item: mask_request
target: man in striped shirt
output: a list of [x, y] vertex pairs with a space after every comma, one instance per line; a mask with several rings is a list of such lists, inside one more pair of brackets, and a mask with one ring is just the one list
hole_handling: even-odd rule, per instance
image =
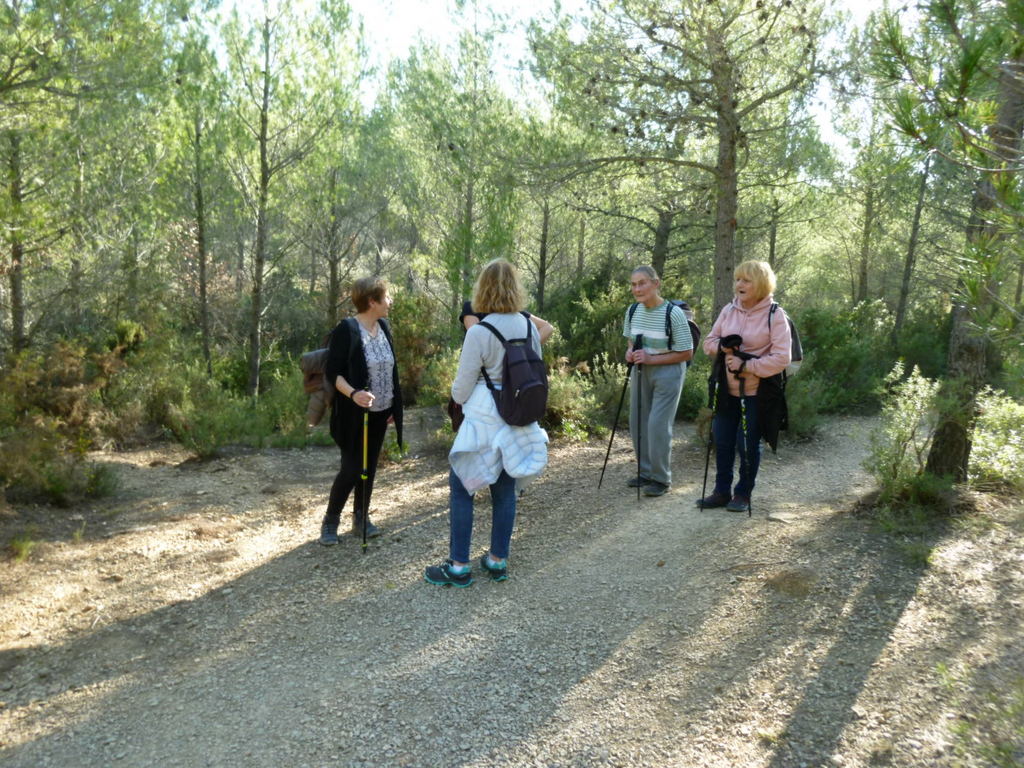
[[[643, 265], [635, 268], [631, 275], [631, 289], [636, 303], [626, 311], [623, 335], [629, 339], [625, 360], [633, 365], [631, 382], [630, 430], [638, 460], [639, 474], [628, 482], [630, 487], [642, 486], [645, 496], [662, 496], [671, 487], [671, 457], [673, 424], [686, 372], [686, 364], [693, 356], [691, 333], [683, 310], [659, 296], [660, 279], [652, 266]], [[670, 334], [666, 333], [666, 312], [668, 316]], [[641, 346], [636, 343], [642, 335]]]

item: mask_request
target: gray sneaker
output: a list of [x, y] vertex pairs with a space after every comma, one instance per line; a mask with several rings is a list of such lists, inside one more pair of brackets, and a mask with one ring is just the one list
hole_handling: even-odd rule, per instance
[[[352, 526], [351, 531], [352, 535], [361, 539], [362, 535], [362, 517], [352, 514]], [[380, 530], [371, 520], [367, 520], [367, 538], [374, 538], [380, 536]]]
[[655, 497], [665, 495], [669, 490], [671, 486], [655, 481], [650, 481], [645, 485], [643, 487], [643, 492], [645, 496]]
[[321, 533], [319, 540], [320, 545], [331, 546], [339, 543], [339, 539], [337, 534], [338, 526], [338, 522], [331, 522], [326, 520], [322, 522]]
[[652, 481], [647, 478], [640, 476], [632, 476], [627, 483], [627, 487], [632, 488], [643, 487], [652, 482]]

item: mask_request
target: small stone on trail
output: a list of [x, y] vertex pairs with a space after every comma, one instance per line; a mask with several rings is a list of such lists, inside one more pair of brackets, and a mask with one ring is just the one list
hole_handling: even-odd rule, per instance
[[772, 522], [791, 523], [795, 522], [798, 518], [795, 514], [784, 512], [773, 512], [768, 514], [767, 519]]

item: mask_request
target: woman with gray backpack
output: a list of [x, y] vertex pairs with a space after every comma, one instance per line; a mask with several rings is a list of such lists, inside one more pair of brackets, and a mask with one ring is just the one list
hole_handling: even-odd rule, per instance
[[[508, 579], [507, 562], [516, 513], [517, 486], [536, 477], [547, 464], [547, 434], [536, 421], [546, 400], [546, 379], [531, 386], [542, 371], [534, 375], [540, 356], [540, 338], [524, 309], [527, 299], [514, 266], [499, 258], [484, 266], [473, 290], [472, 308], [487, 317], [467, 331], [451, 393], [454, 401], [461, 405], [464, 418], [449, 454], [450, 522], [449, 556], [443, 563], [425, 568], [425, 581], [440, 586], [468, 587], [473, 581], [470, 551], [474, 511], [474, 493], [488, 486], [491, 492], [492, 523], [490, 549], [479, 558], [480, 570], [496, 582]], [[510, 354], [528, 368], [514, 390], [508, 386]], [[514, 402], [520, 393], [523, 402]]]

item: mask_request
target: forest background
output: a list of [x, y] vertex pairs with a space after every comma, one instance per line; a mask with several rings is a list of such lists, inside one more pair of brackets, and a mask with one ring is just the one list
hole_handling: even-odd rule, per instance
[[[765, 259], [780, 276], [776, 297], [797, 320], [808, 358], [788, 388], [794, 437], [812, 434], [820, 413], [883, 407], [888, 425], [872, 460], [884, 492], [920, 499], [957, 482], [1021, 489], [1022, 350], [1021, 131], [1024, 121], [1024, 6], [1019, 2], [940, 0], [872, 15], [859, 27], [832, 5], [814, 0], [616, 0], [562, 13], [557, 5], [522, 28], [529, 52], [516, 78], [497, 65], [509, 27], [484, 1], [462, 0], [451, 10], [460, 35], [452, 49], [421, 39], [405, 55], [384, 61], [367, 47], [360, 20], [343, 0], [258, 5], [244, 10], [182, 0], [4, 0], [0, 30], [0, 237], [0, 480], [4, 502], [43, 499], [64, 504], [110, 491], [111, 476], [88, 460], [89, 450], [169, 437], [208, 457], [227, 445], [301, 445], [330, 439], [307, 428], [298, 359], [350, 311], [346, 286], [357, 276], [379, 273], [393, 285], [393, 321], [406, 400], [421, 405], [445, 401], [462, 334], [455, 319], [479, 266], [499, 255], [517, 263], [528, 285], [532, 309], [560, 331], [546, 348], [553, 385], [547, 425], [555, 435], [578, 439], [610, 426], [625, 372], [621, 328], [631, 267], [649, 262], [663, 275], [663, 295], [688, 300], [705, 330], [732, 295], [732, 269], [744, 259]], [[701, 354], [689, 371], [679, 416], [694, 418], [704, 402], [709, 361]]]

